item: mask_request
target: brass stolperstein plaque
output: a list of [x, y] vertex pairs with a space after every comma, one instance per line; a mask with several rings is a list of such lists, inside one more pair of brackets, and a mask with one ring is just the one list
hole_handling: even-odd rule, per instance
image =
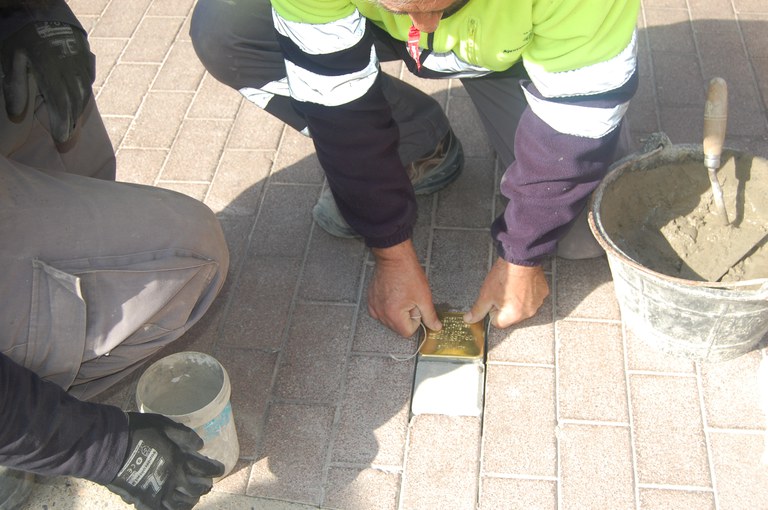
[[440, 331], [434, 331], [426, 328], [426, 338], [419, 351], [421, 358], [463, 360], [468, 361], [483, 360], [485, 348], [485, 321], [469, 324], [463, 321], [463, 312], [437, 312], [443, 327]]

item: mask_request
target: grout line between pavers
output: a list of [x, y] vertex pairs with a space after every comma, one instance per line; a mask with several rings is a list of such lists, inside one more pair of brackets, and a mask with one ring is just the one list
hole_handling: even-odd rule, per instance
[[622, 334], [622, 344], [625, 384], [625, 393], [628, 416], [629, 428], [630, 449], [633, 486], [633, 492], [636, 510], [640, 510], [640, 485], [637, 448], [635, 432], [634, 413], [632, 402], [631, 381], [631, 376], [633, 373], [629, 368], [628, 339], [628, 333], [626, 325], [622, 322], [621, 330]]
[[506, 480], [521, 480], [544, 481], [551, 481], [553, 482], [557, 480], [557, 476], [543, 476], [523, 474], [497, 473], [498, 472], [487, 472], [483, 474], [483, 478], [508, 479]]
[[646, 483], [639, 484], [642, 489], [668, 490], [684, 492], [706, 492], [710, 493], [714, 490], [710, 487], [701, 486], [681, 485], [660, 484]]
[[554, 388], [555, 426], [554, 431], [556, 451], [556, 504], [558, 510], [564, 507], [563, 495], [562, 464], [561, 425], [561, 412], [559, 399], [560, 389], [560, 365], [559, 361], [560, 343], [560, 337], [557, 317], [558, 303], [557, 295], [558, 293], [558, 285], [557, 270], [558, 264], [557, 257], [552, 257], [551, 262], [551, 288], [552, 303], [551, 318], [553, 333]]
[[644, 30], [641, 31], [644, 44], [648, 58], [648, 67], [650, 76], [649, 78], [651, 83], [655, 117], [656, 119], [656, 131], [662, 131], [661, 110], [657, 90], [657, 83], [655, 75], [655, 69], [651, 47], [648, 26], [648, 21], [645, 9], [645, 0], [641, 1], [641, 3], [639, 15], [642, 17]]
[[705, 445], [707, 453], [708, 466], [710, 474], [710, 481], [713, 491], [713, 497], [715, 506], [715, 510], [719, 510], [720, 506], [717, 488], [715, 468], [714, 464], [711, 439], [709, 429], [704, 394], [703, 379], [701, 371], [701, 363], [695, 362], [697, 389], [699, 400], [699, 408], [701, 416], [703, 432], [705, 441]]
[[662, 377], [694, 378], [697, 376], [694, 372], [671, 372], [648, 370], [628, 369], [627, 372], [631, 375], [657, 376]]
[[705, 429], [706, 431], [720, 434], [737, 435], [761, 435], [761, 436], [765, 433], [765, 429], [740, 429], [734, 428], [712, 427], [707, 426]]

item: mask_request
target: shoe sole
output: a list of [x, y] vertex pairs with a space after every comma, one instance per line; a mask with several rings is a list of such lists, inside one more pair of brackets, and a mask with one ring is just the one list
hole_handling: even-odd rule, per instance
[[454, 135], [450, 146], [444, 159], [445, 167], [441, 169], [431, 172], [428, 177], [414, 185], [414, 193], [417, 195], [428, 195], [439, 191], [455, 181], [460, 175], [463, 169], [464, 163], [464, 157], [463, 148], [459, 139]]

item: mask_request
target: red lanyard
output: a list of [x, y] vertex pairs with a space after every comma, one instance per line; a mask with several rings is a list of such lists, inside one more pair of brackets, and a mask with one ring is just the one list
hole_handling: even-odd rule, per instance
[[416, 63], [417, 71], [420, 71], [421, 65], [420, 60], [420, 56], [421, 50], [419, 46], [420, 35], [420, 31], [416, 27], [412, 25], [409, 31], [408, 37], [407, 48], [408, 52]]

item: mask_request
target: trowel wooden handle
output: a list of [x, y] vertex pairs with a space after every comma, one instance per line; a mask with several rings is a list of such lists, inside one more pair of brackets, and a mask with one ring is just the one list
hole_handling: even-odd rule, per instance
[[718, 169], [720, 165], [720, 160], [726, 132], [728, 99], [727, 94], [727, 85], [724, 79], [715, 76], [710, 82], [705, 106], [703, 140], [703, 145], [705, 164], [708, 168]]

